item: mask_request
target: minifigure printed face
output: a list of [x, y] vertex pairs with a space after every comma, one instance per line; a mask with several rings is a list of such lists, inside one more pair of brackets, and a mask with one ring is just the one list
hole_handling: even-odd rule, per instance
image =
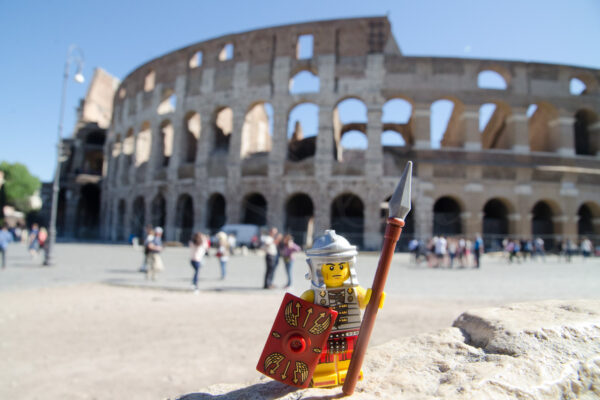
[[338, 263], [327, 263], [322, 265], [321, 270], [324, 282], [327, 287], [338, 287], [342, 286], [343, 282], [347, 280], [350, 276], [349, 262], [340, 262]]

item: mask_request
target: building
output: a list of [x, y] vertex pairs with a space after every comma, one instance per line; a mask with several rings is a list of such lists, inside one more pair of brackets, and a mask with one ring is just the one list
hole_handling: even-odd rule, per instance
[[[101, 217], [102, 237], [113, 240], [125, 240], [130, 234], [141, 235], [144, 224], [165, 226], [167, 239], [186, 241], [193, 230], [214, 231], [224, 223], [254, 223], [292, 231], [300, 241], [331, 226], [365, 249], [380, 247], [387, 203], [407, 160], [414, 160], [413, 205], [404, 237], [439, 234], [472, 236], [482, 232], [489, 244], [506, 235], [521, 237], [540, 236], [553, 239], [600, 234], [600, 121], [599, 70], [561, 65], [492, 60], [403, 56], [385, 17], [323, 21], [281, 26], [228, 35], [197, 43], [146, 62], [126, 76], [115, 93], [112, 120], [104, 149], [106, 169], [102, 185]], [[440, 102], [449, 106], [447, 125], [440, 141], [432, 141], [431, 122]], [[296, 112], [299, 107], [314, 115], [316, 127], [308, 129]], [[480, 82], [487, 73], [501, 82], [491, 89]], [[486, 108], [492, 115], [480, 130], [480, 115]], [[342, 107], [352, 102], [355, 112], [343, 116]], [[408, 111], [403, 115], [385, 110], [396, 106]], [[353, 137], [364, 145], [353, 148], [346, 139]], [[574, 82], [583, 88], [577, 93], [569, 89]]]
[[[85, 98], [81, 100], [78, 110], [78, 119], [72, 137], [62, 139], [62, 158], [60, 174], [60, 186], [57, 211], [57, 236], [64, 238], [93, 239], [100, 239], [100, 217], [101, 183], [104, 161], [104, 146], [106, 138], [106, 133], [112, 119], [112, 105], [113, 97], [119, 81], [102, 69], [97, 68], [94, 72]], [[52, 182], [43, 183], [42, 190], [43, 205], [42, 210], [42, 217], [45, 222], [49, 220], [52, 195]]]

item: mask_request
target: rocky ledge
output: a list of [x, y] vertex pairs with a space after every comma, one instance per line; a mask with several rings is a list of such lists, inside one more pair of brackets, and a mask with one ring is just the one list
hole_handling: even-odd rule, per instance
[[[484, 308], [465, 312], [453, 323], [453, 327], [434, 333], [399, 339], [368, 350], [364, 367], [365, 380], [358, 383], [353, 399], [593, 399], [600, 398], [600, 300], [552, 301], [514, 304], [497, 308]], [[248, 385], [213, 385], [200, 392], [183, 396], [180, 400], [234, 399], [308, 399], [341, 397], [341, 388], [297, 390], [264, 377]]]

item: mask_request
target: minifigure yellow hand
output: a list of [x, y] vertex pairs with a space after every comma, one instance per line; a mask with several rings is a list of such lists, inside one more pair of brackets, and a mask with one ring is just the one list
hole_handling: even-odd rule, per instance
[[[369, 288], [365, 296], [365, 304], [368, 304], [370, 300], [372, 294], [372, 290], [373, 289]], [[386, 293], [384, 292], [383, 291], [380, 299], [379, 308], [380, 309], [382, 309], [385, 301]]]

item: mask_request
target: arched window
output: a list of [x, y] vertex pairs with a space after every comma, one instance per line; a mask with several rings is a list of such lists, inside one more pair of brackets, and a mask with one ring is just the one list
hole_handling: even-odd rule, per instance
[[226, 222], [226, 202], [224, 196], [219, 193], [213, 193], [210, 197], [207, 203], [207, 226], [212, 234], [216, 233]]
[[130, 225], [131, 233], [139, 239], [144, 238], [145, 212], [145, 202], [143, 196], [137, 196], [132, 204]]
[[403, 99], [396, 98], [384, 103], [382, 116], [383, 130], [381, 141], [382, 146], [405, 146], [407, 142], [412, 144], [413, 140], [413, 136], [411, 128], [410, 120], [412, 116], [412, 104]]
[[570, 87], [569, 87], [571, 96], [572, 95], [581, 95], [586, 93], [587, 87], [585, 83], [581, 80], [577, 78], [572, 78], [570, 81]]
[[442, 99], [432, 103], [430, 110], [431, 111], [430, 118], [430, 134], [431, 148], [438, 149], [442, 147], [442, 143], [451, 126], [450, 123], [451, 117], [454, 111], [455, 104], [452, 100]]
[[138, 132], [135, 149], [136, 153], [135, 162], [136, 168], [146, 164], [150, 158], [151, 148], [151, 132], [150, 123], [146, 121], [142, 123], [140, 131]]
[[257, 193], [246, 195], [242, 202], [242, 220], [244, 224], [251, 224], [261, 226], [265, 226], [267, 221], [267, 201], [261, 194]]
[[214, 130], [213, 147], [214, 152], [228, 152], [230, 137], [233, 127], [233, 112], [231, 108], [227, 107], [222, 107], [215, 113], [213, 125]]
[[313, 44], [314, 40], [313, 35], [309, 34], [299, 35], [296, 46], [296, 59], [309, 59], [313, 57]]
[[485, 205], [483, 211], [484, 215], [483, 220], [483, 237], [486, 248], [495, 251], [500, 251], [503, 249], [502, 242], [507, 236], [509, 233], [509, 224], [508, 213], [509, 211], [503, 200], [499, 199], [490, 199]]
[[229, 43], [225, 44], [220, 52], [218, 57], [219, 61], [225, 61], [232, 60], [234, 57], [234, 47], [233, 43]]
[[318, 132], [319, 116], [319, 108], [316, 104], [310, 103], [302, 103], [293, 107], [288, 116], [288, 125], [287, 129], [288, 145], [287, 158], [291, 161], [300, 161], [310, 157], [314, 156], [316, 149], [316, 137]]
[[[367, 108], [363, 101], [357, 98], [348, 98], [339, 102], [334, 109], [333, 114], [333, 119], [334, 139], [336, 146], [336, 158], [339, 162], [343, 160], [343, 149], [341, 141], [344, 133], [352, 131], [358, 131], [363, 132], [366, 136], [367, 128]], [[346, 142], [346, 146], [355, 146], [355, 144]], [[353, 136], [357, 139], [358, 139], [358, 136]]]
[[251, 107], [246, 114], [242, 128], [241, 157], [244, 158], [253, 154], [267, 152], [271, 151], [271, 142], [273, 122], [273, 109], [270, 103], [260, 102]]
[[152, 70], [149, 70], [145, 77], [144, 82], [144, 91], [147, 92], [154, 90], [155, 84], [155, 71], [151, 69]]
[[194, 210], [192, 197], [188, 194], [183, 194], [179, 196], [177, 203], [176, 216], [176, 226], [175, 239], [181, 242], [187, 244], [191, 238], [194, 222]]
[[499, 73], [495, 71], [491, 70], [483, 70], [478, 75], [478, 87], [482, 89], [507, 90], [507, 82], [503, 76]]
[[164, 91], [163, 90], [162, 99], [157, 109], [157, 114], [162, 115], [174, 112], [176, 108], [176, 95], [172, 89], [168, 89]]
[[189, 67], [193, 69], [202, 66], [203, 58], [203, 52], [201, 51], [196, 51], [192, 56], [189, 61]]
[[285, 232], [291, 234], [293, 237], [295, 242], [301, 245], [307, 244], [307, 239], [310, 240], [313, 234], [313, 223], [314, 207], [311, 199], [307, 194], [299, 193], [290, 197], [287, 202], [285, 208]]
[[479, 128], [482, 135], [482, 149], [506, 149], [510, 147], [509, 138], [508, 138], [506, 129], [507, 125], [506, 119], [510, 114], [510, 108], [507, 104], [500, 102], [494, 103], [486, 103], [481, 106], [479, 112]]
[[530, 151], [535, 152], [549, 152], [555, 150], [555, 145], [553, 144], [551, 131], [554, 130], [552, 122], [558, 118], [558, 113], [555, 107], [546, 102], [542, 102], [530, 105], [527, 110], [529, 139], [529, 143]]
[[311, 93], [318, 93], [320, 89], [320, 81], [318, 76], [307, 70], [304, 70], [297, 73], [294, 77], [290, 79], [289, 88], [290, 94]]
[[197, 148], [201, 130], [201, 122], [200, 115], [197, 113], [192, 111], [187, 113], [185, 117], [185, 133], [182, 137], [181, 155], [183, 163], [194, 163], [196, 158]]
[[331, 224], [332, 228], [339, 234], [346, 238], [351, 244], [362, 247], [363, 243], [364, 227], [364, 204], [359, 197], [351, 193], [347, 193], [336, 197], [331, 204], [330, 212]]
[[169, 163], [172, 153], [172, 149], [174, 130], [171, 121], [166, 120], [161, 123], [160, 127], [160, 131], [158, 139], [157, 160], [159, 167], [167, 167]]
[[453, 236], [462, 234], [461, 207], [455, 199], [445, 196], [447, 197], [442, 197], [435, 202], [433, 209], [434, 219], [433, 230], [433, 234], [436, 235]]
[[[598, 117], [592, 110], [582, 109], [575, 114], [574, 133], [574, 141], [575, 153], [578, 155], [595, 155], [600, 150], [597, 146], [598, 141], [592, 140], [593, 136], [591, 135], [600, 135], [600, 130], [598, 126]], [[590, 131], [592, 126], [595, 126], [595, 132]]]

